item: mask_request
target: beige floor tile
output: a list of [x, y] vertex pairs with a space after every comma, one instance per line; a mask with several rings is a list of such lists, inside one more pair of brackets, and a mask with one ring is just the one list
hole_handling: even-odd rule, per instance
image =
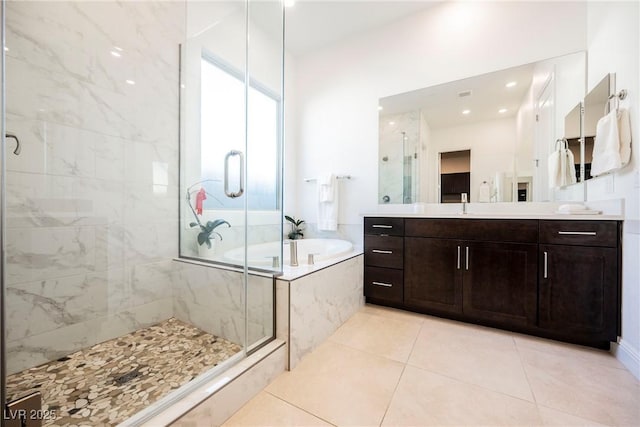
[[306, 356], [294, 370], [283, 374], [267, 387], [266, 391], [333, 424], [344, 426], [370, 426], [379, 424], [390, 401], [403, 369], [403, 364], [328, 341], [322, 345], [312, 353]]
[[587, 362], [619, 369], [626, 369], [609, 351], [582, 346], [531, 336], [519, 334], [514, 334], [514, 339], [518, 348], [536, 350], [563, 356], [581, 359]]
[[428, 316], [403, 310], [393, 308], [370, 304], [366, 304], [360, 311], [362, 313], [381, 316], [388, 318], [407, 321], [415, 322], [421, 324]]
[[498, 392], [533, 402], [533, 397], [521, 361], [520, 356], [510, 333], [452, 322], [436, 320], [427, 320], [423, 324], [409, 359], [408, 364]]
[[328, 340], [404, 363], [406, 363], [420, 329], [420, 323], [358, 312], [336, 331]]
[[545, 407], [539, 406], [538, 408], [544, 426], [556, 426], [561, 427], [580, 426], [602, 427], [607, 425], [601, 424], [594, 421], [588, 420]]
[[297, 408], [270, 394], [263, 391], [251, 400], [222, 425], [226, 427], [237, 426], [293, 426], [297, 427], [316, 426], [330, 426], [332, 425], [304, 411]]
[[610, 425], [640, 425], [640, 383], [626, 370], [597, 365], [572, 357], [566, 357], [534, 350], [519, 349], [526, 373], [536, 399], [539, 405], [559, 410], [572, 415]]
[[478, 387], [413, 367], [407, 365], [382, 425], [388, 426], [479, 425], [493, 426], [504, 425], [540, 425], [541, 421], [535, 404]]

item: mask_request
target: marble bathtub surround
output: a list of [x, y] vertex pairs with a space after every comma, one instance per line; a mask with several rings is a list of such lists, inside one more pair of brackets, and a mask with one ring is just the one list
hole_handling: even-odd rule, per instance
[[44, 425], [57, 426], [73, 424], [115, 424], [120, 422], [241, 351], [241, 346], [210, 334], [177, 319], [173, 318], [163, 322], [68, 355], [57, 360], [9, 376], [7, 380], [7, 392], [10, 400], [36, 389], [42, 392], [43, 410], [55, 411], [56, 419], [45, 420]]
[[276, 295], [284, 297], [276, 300], [276, 316], [282, 323], [277, 326], [277, 337], [287, 340], [289, 356], [288, 365], [289, 369], [293, 369], [305, 355], [312, 351], [364, 305], [363, 289], [363, 255], [357, 255], [335, 264], [312, 272], [296, 279], [286, 280], [279, 277], [276, 282]]

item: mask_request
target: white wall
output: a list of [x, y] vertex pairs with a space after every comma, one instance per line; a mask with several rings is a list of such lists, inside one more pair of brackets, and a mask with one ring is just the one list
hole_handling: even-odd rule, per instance
[[620, 107], [629, 109], [631, 119], [632, 141], [632, 159], [630, 165], [613, 174], [588, 180], [587, 195], [589, 201], [620, 198], [625, 200], [625, 218], [623, 240], [624, 249], [623, 258], [622, 295], [622, 336], [617, 356], [636, 376], [640, 378], [640, 277], [638, 265], [640, 242], [640, 186], [639, 182], [640, 164], [640, 129], [639, 84], [640, 68], [639, 64], [640, 40], [638, 25], [640, 18], [638, 2], [589, 2], [587, 9], [588, 73], [588, 89], [590, 90], [608, 73], [616, 73], [617, 81], [616, 90], [627, 89], [629, 94], [626, 100], [620, 102]]
[[478, 202], [479, 187], [484, 180], [491, 185], [497, 172], [503, 172], [512, 175], [514, 170], [514, 157], [516, 133], [516, 127], [515, 116], [502, 119], [484, 121], [467, 125], [436, 129], [432, 128], [430, 142], [426, 150], [427, 164], [423, 174], [427, 174], [426, 184], [428, 188], [429, 197], [425, 202], [430, 203], [437, 203], [439, 199], [439, 153], [452, 151], [471, 150], [471, 169], [469, 202]]
[[[362, 221], [360, 214], [377, 208], [378, 138], [378, 98], [586, 49], [586, 5], [581, 3], [569, 2], [540, 3], [534, 2], [445, 2], [381, 28], [367, 32], [298, 59], [296, 88], [297, 114], [299, 125], [296, 136], [297, 164], [296, 180], [299, 184], [305, 176], [316, 176], [330, 171], [351, 174], [355, 179], [341, 184], [342, 195], [339, 222], [359, 227]], [[311, 222], [315, 222], [315, 188], [298, 184], [296, 214]]]

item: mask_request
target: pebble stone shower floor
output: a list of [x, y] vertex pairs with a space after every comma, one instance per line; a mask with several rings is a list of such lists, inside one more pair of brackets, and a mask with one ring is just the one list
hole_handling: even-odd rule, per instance
[[7, 396], [12, 400], [35, 390], [40, 390], [42, 394], [44, 426], [113, 425], [123, 421], [199, 375], [241, 351], [241, 346], [215, 336], [172, 317], [163, 322], [96, 345], [51, 362], [11, 375], [7, 378]]

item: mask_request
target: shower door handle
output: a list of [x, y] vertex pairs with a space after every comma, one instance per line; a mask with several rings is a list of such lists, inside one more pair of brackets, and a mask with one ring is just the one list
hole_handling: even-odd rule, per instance
[[6, 133], [5, 136], [6, 139], [14, 139], [16, 142], [16, 147], [14, 151], [12, 152], [16, 155], [19, 155], [21, 151], [21, 145], [19, 140], [16, 135], [8, 133]]
[[[226, 154], [224, 162], [224, 191], [226, 196], [230, 198], [236, 198], [241, 196], [244, 192], [244, 155], [241, 151], [235, 150], [231, 150]], [[239, 156], [240, 165], [239, 178], [239, 188], [237, 192], [233, 192], [229, 191], [229, 158], [235, 156]]]

